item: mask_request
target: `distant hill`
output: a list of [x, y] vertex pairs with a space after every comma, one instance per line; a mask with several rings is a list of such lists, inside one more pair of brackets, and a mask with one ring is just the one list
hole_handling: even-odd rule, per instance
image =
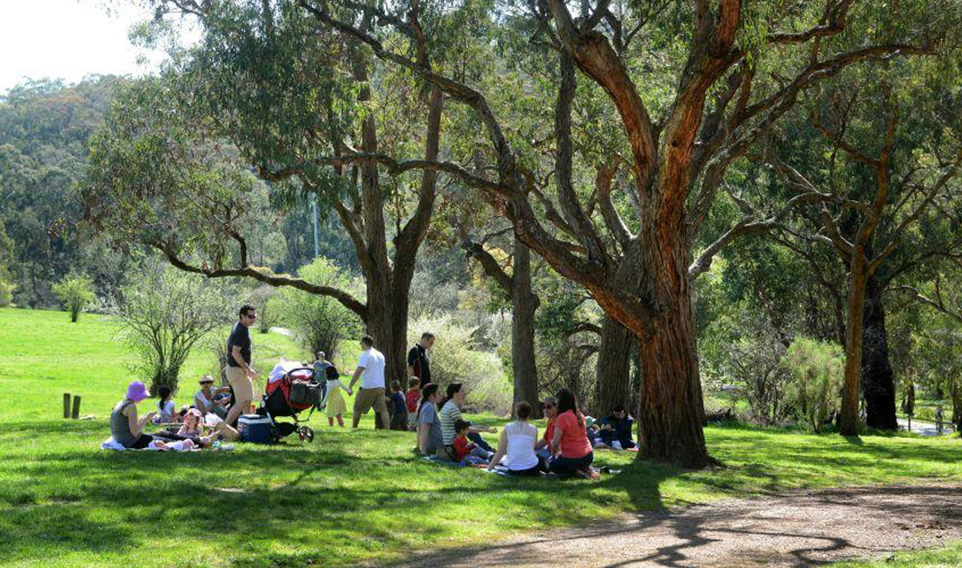
[[53, 80], [32, 81], [19, 85], [0, 98], [0, 280], [15, 286], [12, 299], [16, 304], [36, 307], [53, 305], [56, 301], [51, 292], [51, 285], [73, 270], [87, 270], [102, 280], [107, 272], [103, 256], [93, 262], [89, 250], [82, 250], [77, 239], [76, 223], [82, 212], [80, 206], [72, 197], [71, 188], [83, 174], [88, 152], [87, 139], [100, 125], [115, 91], [124, 79], [112, 76], [92, 76], [75, 85]]

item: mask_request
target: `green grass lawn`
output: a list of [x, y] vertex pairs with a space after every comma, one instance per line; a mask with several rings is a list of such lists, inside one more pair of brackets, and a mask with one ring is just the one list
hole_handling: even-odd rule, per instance
[[[293, 441], [277, 446], [238, 445], [232, 453], [101, 452], [97, 447], [109, 434], [107, 415], [132, 376], [125, 366], [134, 362], [109, 319], [87, 315], [72, 325], [64, 313], [8, 310], [0, 310], [0, 566], [254, 567], [349, 566], [361, 561], [397, 559], [417, 549], [479, 543], [521, 530], [589, 522], [631, 511], [797, 488], [898, 482], [939, 478], [962, 479], [962, 442], [957, 439], [921, 439], [911, 436], [864, 436], [859, 440], [744, 427], [710, 427], [705, 431], [712, 454], [728, 465], [722, 470], [691, 472], [633, 460], [629, 453], [597, 452], [597, 461], [624, 471], [596, 482], [508, 479], [479, 471], [447, 468], [422, 461], [413, 455], [414, 434], [373, 431], [370, 414], [362, 422], [362, 430], [329, 428], [321, 415], [311, 420], [318, 433], [313, 445]], [[255, 357], [304, 356], [286, 336], [257, 334]], [[85, 413], [96, 414], [96, 421], [63, 421], [61, 392], [82, 393]], [[210, 367], [212, 354], [197, 352], [183, 371], [190, 381]], [[479, 422], [500, 423], [497, 417], [479, 416]]]
[[829, 568], [956, 568], [962, 565], [962, 543], [957, 543], [943, 549], [906, 552], [897, 553], [889, 557], [876, 560], [835, 563], [831, 564]]

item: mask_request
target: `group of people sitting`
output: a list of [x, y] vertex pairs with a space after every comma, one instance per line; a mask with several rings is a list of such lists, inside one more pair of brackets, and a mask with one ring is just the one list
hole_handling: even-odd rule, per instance
[[[200, 388], [195, 395], [193, 405], [177, 410], [168, 387], [163, 386], [158, 389], [158, 409], [150, 411], [139, 417], [137, 405], [150, 396], [144, 382], [134, 381], [129, 384], [126, 395], [112, 410], [110, 417], [110, 431], [114, 442], [127, 449], [187, 450], [214, 446], [221, 440], [234, 441], [240, 438], [240, 432], [224, 421], [230, 400], [229, 387], [213, 388], [214, 380], [209, 374], [200, 379]], [[151, 435], [144, 433], [146, 423], [151, 423], [175, 425], [161, 432]]]
[[[562, 389], [557, 396], [546, 398], [542, 407], [548, 422], [544, 436], [539, 439], [537, 427], [529, 422], [534, 414], [531, 405], [524, 401], [516, 403], [513, 410], [513, 421], [506, 425], [500, 433], [497, 448], [493, 448], [480, 437], [481, 432], [498, 433], [497, 429], [473, 424], [462, 417], [461, 412], [467, 394], [461, 383], [448, 384], [444, 398], [439, 401], [438, 386], [430, 383], [422, 389], [420, 403], [416, 413], [418, 451], [442, 461], [472, 464], [487, 464], [489, 470], [500, 469], [511, 475], [538, 476], [548, 472], [563, 476], [593, 477], [594, 473], [592, 469], [594, 445], [589, 437], [589, 427], [573, 393], [567, 389]], [[616, 434], [614, 428], [599, 428], [599, 432]]]

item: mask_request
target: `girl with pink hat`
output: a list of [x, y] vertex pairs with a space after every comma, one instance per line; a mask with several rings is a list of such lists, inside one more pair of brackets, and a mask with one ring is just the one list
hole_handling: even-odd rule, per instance
[[143, 433], [144, 425], [156, 415], [156, 411], [151, 411], [139, 419], [136, 405], [148, 397], [148, 393], [143, 381], [132, 381], [128, 387], [126, 397], [113, 408], [110, 418], [110, 426], [112, 437], [127, 449], [145, 449], [154, 441], [154, 447], [161, 449], [166, 449], [167, 445], [159, 440], [155, 441], [153, 437]]

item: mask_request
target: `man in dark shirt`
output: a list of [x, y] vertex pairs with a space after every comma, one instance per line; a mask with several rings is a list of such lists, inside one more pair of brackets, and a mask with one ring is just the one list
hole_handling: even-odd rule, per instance
[[251, 341], [249, 329], [256, 321], [255, 308], [249, 305], [245, 305], [239, 309], [239, 321], [234, 324], [227, 342], [227, 367], [226, 372], [227, 378], [233, 392], [233, 404], [225, 420], [230, 425], [235, 424], [240, 415], [249, 410], [253, 399], [253, 383], [256, 373], [251, 366]]
[[633, 420], [626, 412], [624, 406], [619, 404], [615, 406], [611, 415], [602, 420], [600, 433], [602, 440], [607, 446], [612, 447], [614, 442], [618, 442], [622, 449], [629, 449], [635, 446], [633, 439]]
[[409, 351], [407, 360], [408, 364], [408, 377], [419, 377], [421, 388], [432, 382], [430, 366], [430, 357], [429, 350], [432, 348], [435, 341], [435, 335], [429, 332], [424, 332], [421, 337], [421, 340]]

